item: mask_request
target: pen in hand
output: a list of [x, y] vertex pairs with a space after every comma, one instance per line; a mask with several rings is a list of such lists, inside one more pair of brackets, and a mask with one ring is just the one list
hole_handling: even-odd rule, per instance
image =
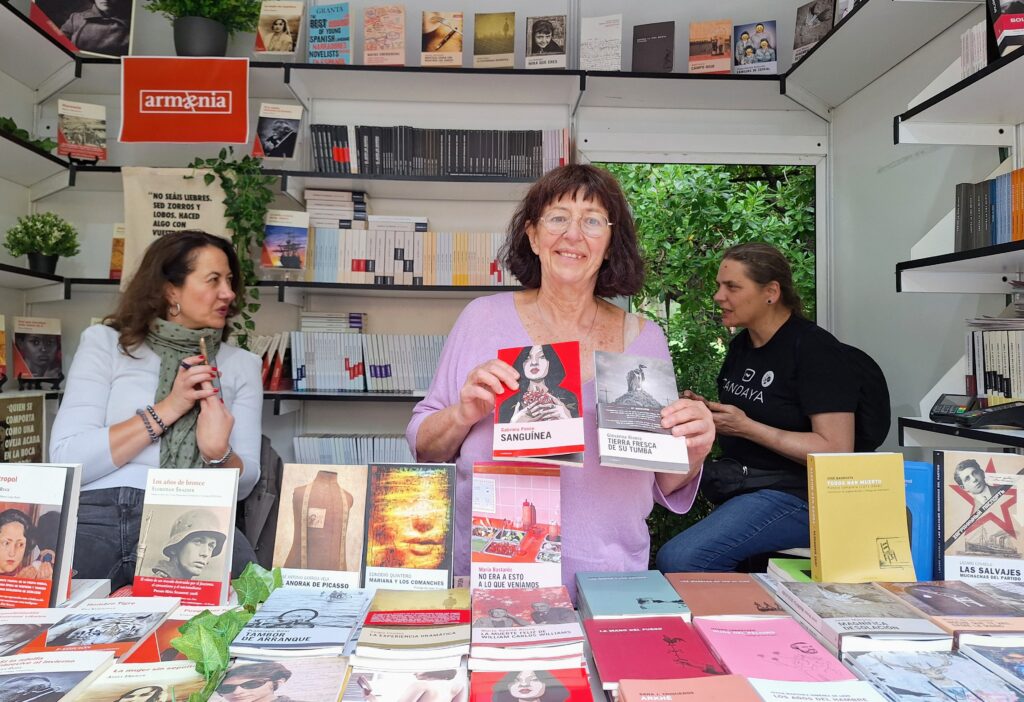
[[207, 346], [205, 341], [205, 337], [200, 337], [199, 341], [200, 351], [206, 362], [209, 365], [213, 368], [213, 375], [211, 383], [217, 392], [218, 396], [220, 393], [220, 388], [219, 373], [214, 366], [215, 360], [208, 355]]

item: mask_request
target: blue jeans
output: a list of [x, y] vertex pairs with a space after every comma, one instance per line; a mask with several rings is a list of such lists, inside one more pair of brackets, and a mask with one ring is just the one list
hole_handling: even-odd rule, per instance
[[731, 498], [714, 509], [711, 514], [665, 543], [659, 550], [656, 557], [656, 567], [664, 573], [687, 572], [727, 572], [735, 570], [738, 563], [749, 557], [783, 549], [809, 546], [808, 503], [800, 498], [778, 490], [764, 489]]
[[[144, 490], [130, 487], [121, 487], [82, 491], [80, 497], [73, 567], [77, 578], [92, 579], [110, 579], [112, 591], [133, 582], [136, 566], [136, 554], [141, 524]], [[253, 548], [241, 531], [235, 528], [232, 558], [232, 577], [237, 577], [248, 562], [257, 560]]]

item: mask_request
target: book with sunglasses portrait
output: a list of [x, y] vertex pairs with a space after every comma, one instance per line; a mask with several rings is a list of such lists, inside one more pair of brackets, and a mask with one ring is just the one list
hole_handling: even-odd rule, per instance
[[[81, 480], [81, 465], [73, 465], [0, 463], [0, 608], [55, 607], [66, 600], [69, 592], [76, 533], [78, 503]], [[11, 445], [29, 438], [11, 435], [17, 423], [14, 413], [6, 415], [8, 451], [16, 447]]]
[[605, 466], [684, 474], [690, 471], [685, 437], [677, 437], [661, 426], [661, 410], [679, 398], [673, 366], [669, 360], [618, 353], [595, 351], [595, 385], [597, 392], [598, 433], [600, 462]]
[[584, 438], [579, 341], [498, 349], [497, 357], [512, 366], [519, 374], [518, 388], [514, 390], [507, 387], [495, 399], [495, 407], [492, 451], [494, 460], [515, 459], [579, 467], [583, 465]]
[[84, 651], [80, 652], [50, 652], [0, 658], [0, 695], [7, 702], [55, 702], [80, 698], [81, 693], [113, 664], [112, 653]]
[[229, 646], [230, 655], [262, 659], [309, 656], [339, 656], [344, 654], [346, 645], [362, 621], [370, 602], [370, 593], [362, 589], [331, 589], [315, 587], [283, 587], [274, 591]]
[[145, 663], [116, 663], [108, 669], [86, 689], [76, 702], [169, 702], [173, 700], [184, 702], [192, 693], [201, 691], [205, 684], [205, 677], [197, 672], [195, 663], [187, 660], [165, 662]]
[[[214, 695], [210, 698], [211, 702], [250, 701], [292, 702], [299, 699], [305, 702], [338, 702], [342, 699], [347, 677], [347, 658], [334, 656], [320, 656], [256, 661], [239, 658], [232, 662]], [[381, 696], [376, 699], [382, 701], [396, 698]], [[360, 698], [365, 702], [373, 702], [372, 698]]]
[[184, 604], [222, 606], [228, 604], [230, 572], [239, 470], [234, 468], [195, 468], [191, 469], [153, 469], [148, 472], [137, 552], [137, 560], [133, 589], [134, 595], [179, 597]]

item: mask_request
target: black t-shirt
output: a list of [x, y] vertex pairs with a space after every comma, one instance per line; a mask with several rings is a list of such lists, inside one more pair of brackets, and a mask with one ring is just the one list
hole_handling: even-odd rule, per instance
[[[737, 406], [755, 421], [788, 431], [807, 432], [811, 430], [810, 415], [831, 412], [854, 412], [857, 405], [857, 385], [849, 367], [844, 361], [840, 344], [831, 334], [805, 319], [793, 314], [764, 346], [755, 349], [745, 328], [731, 340], [718, 380], [720, 402]], [[773, 488], [807, 499], [806, 467], [756, 443], [738, 437], [718, 436], [725, 456], [734, 459], [747, 466], [779, 471], [779, 482]]]

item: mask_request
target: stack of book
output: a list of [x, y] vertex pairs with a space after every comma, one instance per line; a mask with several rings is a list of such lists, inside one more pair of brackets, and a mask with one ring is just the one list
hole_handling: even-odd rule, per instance
[[327, 228], [366, 229], [369, 215], [369, 200], [366, 193], [357, 191], [333, 190], [305, 189], [303, 194], [311, 228]]
[[367, 314], [363, 312], [348, 312], [300, 311], [300, 332], [361, 333], [365, 331], [367, 324]]
[[425, 393], [434, 375], [446, 337], [439, 335], [350, 334], [311, 332], [291, 332], [291, 355], [293, 384], [295, 391], [357, 392], [388, 392]]
[[958, 252], [1024, 239], [1024, 169], [1017, 169], [978, 183], [960, 183], [956, 185], [955, 210], [955, 231], [954, 250]]
[[297, 436], [293, 440], [296, 461], [300, 463], [332, 465], [351, 465], [377, 463], [413, 463], [414, 458], [404, 435], [333, 435], [319, 434]]
[[470, 639], [470, 596], [468, 588], [450, 588], [439, 590], [410, 591], [378, 589], [373, 597], [350, 662], [354, 669], [406, 671], [450, 669], [453, 660], [461, 667], [461, 658], [469, 653]]

